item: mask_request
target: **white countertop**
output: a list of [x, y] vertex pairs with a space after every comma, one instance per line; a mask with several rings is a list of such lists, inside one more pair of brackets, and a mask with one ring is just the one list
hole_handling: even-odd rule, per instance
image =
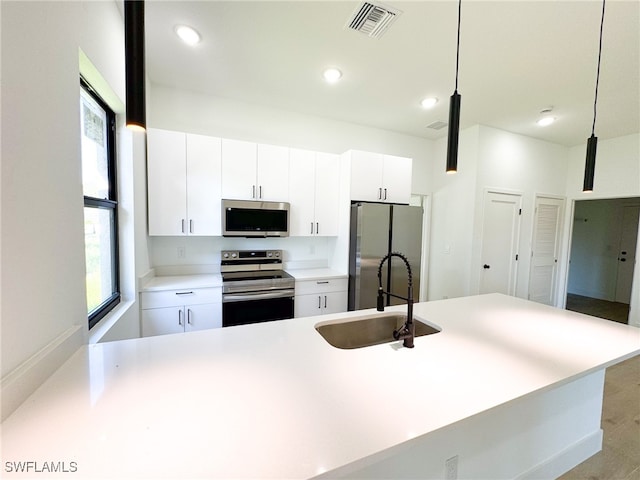
[[183, 275], [157, 276], [153, 277], [142, 286], [142, 291], [151, 291], [174, 290], [199, 288], [222, 287], [222, 281], [221, 274], [201, 274]]
[[[440, 333], [415, 339], [415, 349], [398, 348], [399, 342], [352, 350], [332, 348], [313, 328], [319, 322], [363, 315], [363, 311], [91, 345], [80, 349], [2, 424], [2, 461], [32, 460], [77, 462], [77, 472], [68, 475], [73, 478], [171, 477], [176, 478], [308, 478], [369, 456], [383, 455], [385, 450], [520, 397], [557, 386], [640, 353], [640, 329], [501, 295], [496, 294], [415, 304], [415, 316], [442, 329]], [[400, 405], [420, 405], [408, 415], [394, 415]]]
[[328, 268], [313, 268], [311, 269], [286, 269], [286, 272], [293, 276], [297, 280], [305, 281], [309, 280], [313, 280], [331, 278], [340, 279], [344, 278], [348, 278], [348, 273], [341, 273], [335, 270]]

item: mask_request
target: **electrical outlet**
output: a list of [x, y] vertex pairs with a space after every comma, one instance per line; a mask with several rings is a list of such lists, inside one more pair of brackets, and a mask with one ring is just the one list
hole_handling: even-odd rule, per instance
[[180, 258], [185, 258], [186, 254], [186, 249], [184, 246], [181, 246], [177, 247], [177, 257]]
[[457, 455], [450, 458], [445, 461], [445, 480], [457, 480], [458, 476], [458, 455]]

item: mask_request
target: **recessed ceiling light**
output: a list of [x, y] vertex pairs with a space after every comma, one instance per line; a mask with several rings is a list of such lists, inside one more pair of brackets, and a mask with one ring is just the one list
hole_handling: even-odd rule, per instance
[[543, 127], [548, 126], [555, 122], [556, 118], [557, 117], [549, 116], [544, 116], [537, 121], [537, 125]]
[[187, 44], [192, 46], [197, 44], [200, 42], [201, 38], [200, 34], [196, 30], [191, 27], [184, 25], [177, 25], [175, 28], [175, 33]]
[[323, 72], [323, 76], [325, 80], [329, 83], [334, 83], [338, 81], [342, 76], [342, 72], [338, 69], [333, 67], [332, 68], [328, 68]]
[[541, 118], [536, 122], [538, 126], [544, 127], [550, 125], [556, 121], [556, 117], [552, 116], [553, 107], [549, 106], [540, 111]]
[[428, 98], [424, 98], [421, 102], [421, 106], [426, 109], [429, 109], [434, 107], [438, 102], [438, 98], [434, 97], [426, 97]]

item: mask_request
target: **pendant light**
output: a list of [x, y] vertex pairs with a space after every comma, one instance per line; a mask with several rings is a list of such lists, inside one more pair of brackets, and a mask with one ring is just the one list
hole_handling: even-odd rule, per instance
[[460, 115], [461, 97], [457, 90], [458, 84], [459, 57], [460, 31], [461, 0], [459, 0], [458, 11], [457, 37], [456, 58], [455, 88], [453, 94], [450, 98], [448, 137], [446, 172], [452, 174], [457, 172], [457, 159], [458, 149], [459, 129]]
[[146, 130], [145, 68], [145, 49], [144, 0], [124, 0], [125, 48], [126, 102], [126, 126], [134, 130]]
[[585, 168], [583, 187], [583, 192], [593, 192], [595, 167], [597, 144], [597, 138], [595, 135], [596, 111], [600, 69], [602, 45], [603, 26], [605, 9], [605, 0], [602, 1], [602, 10], [600, 31], [596, 83], [595, 90], [595, 95], [593, 112], [594, 112], [591, 135], [588, 139], [587, 146]]

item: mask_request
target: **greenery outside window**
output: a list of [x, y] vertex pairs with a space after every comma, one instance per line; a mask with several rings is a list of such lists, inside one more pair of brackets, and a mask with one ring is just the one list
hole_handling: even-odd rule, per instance
[[89, 329], [91, 328], [120, 302], [118, 247], [118, 211], [116, 179], [115, 136], [115, 114], [85, 81], [81, 78], [80, 102], [82, 174], [84, 201], [84, 220], [87, 300]]

